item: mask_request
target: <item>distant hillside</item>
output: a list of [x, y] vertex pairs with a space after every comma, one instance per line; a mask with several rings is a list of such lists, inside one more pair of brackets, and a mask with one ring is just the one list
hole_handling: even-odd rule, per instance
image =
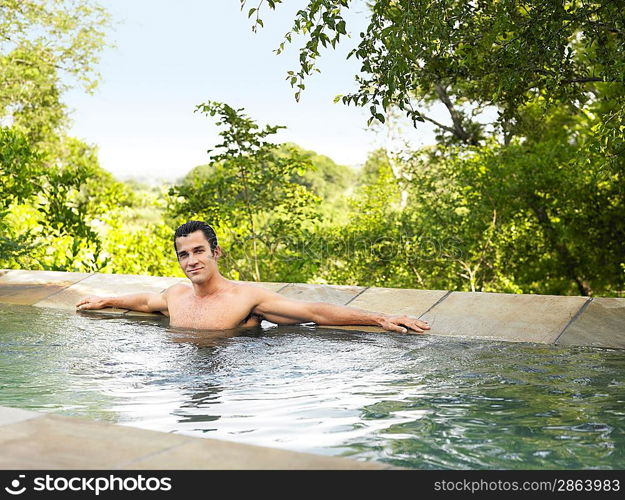
[[[313, 151], [306, 150], [295, 144], [288, 143], [278, 146], [276, 155], [285, 155], [287, 148], [294, 149], [311, 161], [313, 168], [300, 175], [294, 175], [292, 181], [307, 187], [325, 201], [334, 201], [342, 195], [356, 183], [356, 174], [355, 170], [347, 166], [337, 164], [327, 156], [318, 154]], [[209, 178], [215, 167], [211, 164], [196, 166], [183, 178], [178, 182], [182, 184], [191, 182], [195, 179]]]

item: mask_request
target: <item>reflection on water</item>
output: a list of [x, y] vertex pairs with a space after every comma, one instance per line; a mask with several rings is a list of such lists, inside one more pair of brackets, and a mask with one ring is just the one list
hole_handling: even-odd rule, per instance
[[470, 341], [437, 337], [336, 331], [305, 326], [249, 329], [223, 332], [169, 330], [166, 320], [115, 318], [0, 304], [0, 405], [63, 413], [153, 429], [368, 460], [376, 460], [413, 468], [623, 468], [625, 464], [625, 352], [614, 350]]

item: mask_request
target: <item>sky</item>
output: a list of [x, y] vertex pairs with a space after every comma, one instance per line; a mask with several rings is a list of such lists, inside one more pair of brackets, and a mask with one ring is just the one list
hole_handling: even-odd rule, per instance
[[[280, 56], [273, 53], [291, 26], [296, 10], [306, 4], [307, 0], [287, 0], [274, 11], [265, 8], [262, 17], [265, 27], [253, 34], [246, 10], [242, 13], [238, 0], [106, 0], [103, 4], [113, 16], [114, 25], [107, 38], [116, 47], [104, 49], [98, 69], [102, 76], [101, 83], [91, 96], [79, 87], [69, 92], [65, 100], [72, 112], [72, 135], [98, 147], [100, 165], [120, 179], [136, 178], [147, 182], [172, 181], [180, 178], [194, 167], [208, 162], [207, 151], [219, 142], [214, 119], [194, 112], [195, 106], [209, 100], [224, 102], [233, 107], [241, 108], [260, 125], [283, 125], [287, 128], [275, 136], [275, 142], [292, 142], [330, 157], [338, 163], [351, 166], [362, 165], [370, 151], [389, 144], [384, 130], [367, 130], [367, 110], [332, 102], [337, 94], [346, 94], [355, 89], [354, 77], [360, 66], [355, 58], [346, 59], [347, 52], [356, 45], [368, 15], [364, 5], [351, 10], [347, 28], [352, 37], [335, 51], [327, 50], [319, 61], [320, 73], [309, 78], [299, 103], [295, 101], [293, 90], [285, 79], [288, 70], [298, 70], [298, 44], [292, 45]], [[434, 143], [431, 127], [425, 125], [416, 132], [407, 125], [403, 133], [405, 139], [415, 146]]]

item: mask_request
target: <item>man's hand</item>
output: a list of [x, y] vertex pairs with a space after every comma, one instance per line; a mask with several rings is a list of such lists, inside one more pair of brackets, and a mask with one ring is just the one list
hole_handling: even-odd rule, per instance
[[107, 299], [102, 297], [94, 296], [88, 296], [79, 301], [76, 305], [77, 310], [96, 309], [101, 309], [109, 307], [106, 301]]
[[418, 320], [405, 315], [397, 315], [393, 316], [389, 315], [384, 315], [380, 322], [380, 326], [386, 330], [401, 333], [424, 333], [424, 330], [429, 330], [430, 328], [429, 324], [425, 321]]

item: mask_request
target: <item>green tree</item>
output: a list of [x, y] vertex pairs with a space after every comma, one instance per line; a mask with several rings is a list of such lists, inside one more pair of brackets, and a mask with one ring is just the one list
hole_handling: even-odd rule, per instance
[[95, 228], [99, 216], [126, 196], [122, 187], [99, 167], [94, 148], [66, 135], [68, 112], [62, 100], [63, 93], [72, 86], [81, 84], [88, 92], [96, 85], [98, 77], [95, 68], [100, 52], [104, 46], [104, 31], [110, 20], [104, 8], [89, 0], [62, 1], [26, 0], [0, 0], [0, 120], [9, 126], [3, 128], [0, 139], [0, 197], [3, 201], [0, 219], [5, 243], [1, 249], [0, 258], [5, 266], [24, 265], [37, 268], [79, 270], [96, 270], [106, 264], [101, 257], [101, 244]]
[[[276, 279], [275, 260], [282, 249], [293, 241], [294, 237], [317, 219], [318, 197], [302, 185], [292, 181], [293, 176], [302, 174], [312, 165], [307, 158], [294, 149], [283, 146], [279, 155], [277, 145], [266, 139], [283, 127], [268, 125], [261, 129], [254, 120], [244, 114], [242, 109], [235, 109], [226, 104], [211, 101], [197, 106], [196, 111], [212, 116], [218, 115], [217, 125], [223, 127], [219, 134], [223, 141], [215, 147], [210, 166], [188, 177], [185, 182], [171, 189], [170, 194], [173, 200], [170, 212], [175, 219], [182, 220], [199, 217], [219, 227], [229, 249], [227, 256], [234, 276], [250, 276], [253, 280], [260, 281], [263, 275], [262, 269], [264, 264], [272, 279]], [[261, 244], [267, 254], [265, 259], [259, 248]]]
[[297, 172], [291, 176], [291, 181], [301, 185], [319, 197], [320, 202], [318, 207], [322, 224], [327, 225], [344, 220], [345, 215], [348, 211], [347, 196], [353, 187], [356, 177], [355, 170], [347, 166], [338, 164], [326, 155], [322, 155], [312, 151], [306, 150], [294, 144], [288, 143], [279, 146], [276, 154], [289, 156], [294, 150], [310, 162], [311, 167], [301, 173]]
[[322, 282], [374, 286], [402, 286], [406, 284], [406, 270], [405, 261], [402, 257], [400, 196], [390, 166], [382, 164], [377, 170], [377, 174], [369, 183], [361, 185], [348, 199], [349, 215], [344, 222], [337, 223], [323, 232], [318, 233], [313, 241], [316, 246], [311, 252], [318, 260], [318, 265], [314, 280]]
[[62, 156], [57, 156], [58, 165], [46, 167], [46, 178], [42, 186], [35, 204], [41, 215], [39, 222], [48, 237], [56, 237], [68, 243], [63, 256], [53, 265], [60, 270], [98, 271], [107, 265], [108, 259], [102, 254], [103, 246], [98, 228], [106, 214], [129, 202], [129, 193], [127, 188], [99, 166], [95, 149], [76, 139], [64, 138], [59, 149]]
[[291, 155], [295, 150], [310, 162], [311, 167], [305, 170], [301, 173], [295, 173], [292, 178], [293, 181], [304, 186], [316, 194], [326, 202], [330, 202], [335, 200], [343, 194], [353, 184], [355, 177], [355, 172], [349, 167], [343, 165], [339, 165], [326, 155], [322, 155], [313, 151], [305, 150], [297, 145], [291, 143], [287, 143], [279, 146], [277, 154]]
[[90, 92], [96, 86], [99, 76], [95, 70], [101, 50], [105, 47], [105, 29], [110, 23], [108, 12], [91, 0], [56, 1], [34, 0], [0, 0], [0, 118], [25, 133], [32, 146], [54, 141], [67, 122], [67, 110], [62, 100], [62, 93], [77, 83]]
[[7, 221], [7, 217], [13, 205], [22, 203], [31, 198], [40, 188], [39, 182], [43, 173], [39, 157], [29, 145], [24, 135], [9, 127], [0, 127], [0, 251], [0, 263], [4, 265], [29, 252], [32, 248], [32, 234], [28, 232], [21, 234], [16, 233], [15, 228]]
[[376, 181], [384, 171], [388, 172], [392, 172], [392, 169], [388, 153], [385, 149], [379, 148], [369, 154], [359, 174], [358, 180], [359, 184], [371, 184], [376, 182]]
[[[383, 120], [389, 109], [400, 108], [413, 122], [430, 121], [462, 143], [475, 145], [483, 133], [483, 128], [471, 115], [485, 106], [496, 106], [500, 112], [496, 122], [506, 137], [514, 131], [520, 106], [543, 94], [549, 102], [561, 102], [578, 107], [601, 96], [622, 111], [625, 76], [625, 11], [619, 2], [556, 0], [519, 2], [515, 0], [472, 2], [456, 0], [376, 0], [368, 4], [371, 12], [367, 28], [361, 33], [359, 42], [347, 56], [361, 60], [361, 71], [356, 77], [358, 90], [341, 98], [344, 103], [370, 107], [371, 119]], [[288, 78], [299, 94], [307, 77], [314, 72], [323, 47], [335, 47], [347, 37], [349, 9], [364, 3], [347, 0], [311, 0], [296, 15], [293, 26], [278, 49], [279, 54], [298, 34], [305, 40], [300, 48], [299, 69], [288, 73]], [[427, 115], [427, 105], [434, 101], [441, 101], [449, 111], [450, 123], [442, 124]], [[255, 16], [255, 27], [259, 22], [259, 10], [254, 8], [248, 11], [248, 17]], [[267, 1], [268, 8], [275, 9], [282, 0]], [[248, 2], [241, 0], [242, 10]]]
[[22, 267], [58, 270], [93, 271], [103, 268], [108, 262], [102, 251], [102, 246], [98, 227], [106, 214], [129, 202], [129, 191], [98, 165], [95, 149], [75, 139], [65, 137], [59, 144], [54, 164], [49, 161], [50, 153], [43, 153], [32, 148], [24, 135], [12, 128], [0, 128], [0, 172], [1, 186], [0, 225], [2, 236], [0, 240], [0, 261], [3, 267]]
[[[432, 122], [439, 131], [437, 149], [425, 155], [418, 151], [398, 169], [393, 165], [398, 190], [424, 202], [419, 207], [409, 202], [403, 215], [436, 240], [446, 241], [452, 227], [460, 252], [440, 252], [425, 275], [466, 279], [471, 289], [485, 289], [590, 294], [594, 291], [614, 294], [623, 283], [623, 215], [625, 211], [625, 10], [620, 2], [557, 0], [519, 2], [514, 0], [471, 2], [456, 0], [376, 0], [368, 4], [371, 13], [368, 24], [349, 56], [359, 59], [362, 68], [356, 76], [357, 90], [341, 98], [344, 103], [369, 107], [371, 119], [383, 122], [399, 109], [418, 127], [420, 122]], [[348, 0], [312, 0], [296, 13], [294, 24], [277, 53], [299, 35], [304, 39], [300, 48], [299, 68], [287, 75], [298, 97], [308, 76], [314, 71], [323, 47], [343, 42], [348, 31], [349, 10], [362, 3]], [[449, 114], [445, 123], [428, 115], [433, 103], [441, 103]], [[497, 111], [494, 119], [488, 122], [483, 111]], [[258, 26], [259, 12], [249, 11]], [[424, 185], [437, 194], [436, 199], [427, 194]], [[275, 9], [280, 0], [266, 3]], [[424, 216], [438, 223], [427, 225]]]
[[[555, 123], [565, 119], [568, 126], [537, 123], [534, 137], [505, 146], [496, 142], [472, 148], [433, 148], [428, 152], [414, 153], [405, 169], [410, 173], [410, 201], [407, 209], [422, 234], [430, 234], [435, 240], [453, 242], [452, 251], [444, 250], [435, 261], [448, 269], [449, 276], [457, 275], [467, 279], [471, 290], [590, 295], [594, 293], [605, 295], [618, 294], [625, 283], [623, 268], [625, 249], [625, 211], [619, 186], [601, 155], [590, 156], [587, 151], [587, 121], [579, 119], [571, 122], [569, 113], [557, 116], [550, 118]], [[455, 282], [455, 286], [465, 288], [463, 284]]]

